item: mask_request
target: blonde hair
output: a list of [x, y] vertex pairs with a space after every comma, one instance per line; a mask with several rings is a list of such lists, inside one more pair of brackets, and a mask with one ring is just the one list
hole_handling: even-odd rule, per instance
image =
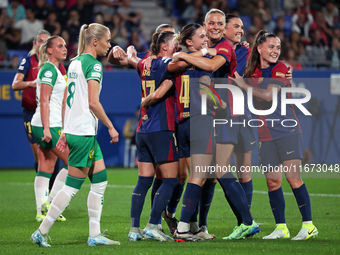
[[57, 38], [62, 38], [59, 36], [55, 35], [48, 38], [47, 39], [41, 46], [39, 52], [39, 61], [38, 68], [40, 69], [48, 60], [49, 55], [48, 54], [47, 49], [52, 47], [53, 40]]
[[89, 25], [85, 24], [81, 27], [79, 35], [77, 55], [76, 57], [80, 56], [85, 50], [86, 46], [88, 46], [91, 42], [93, 38], [102, 39], [106, 34], [110, 32], [109, 28], [101, 24], [97, 23], [92, 23]]
[[[47, 34], [45, 35], [51, 36], [50, 32], [49, 32], [46, 30], [40, 30], [37, 35], [36, 34], [33, 40], [33, 44], [35, 44], [36, 44], [37, 40], [37, 37], [42, 34]], [[38, 53], [36, 47], [33, 45], [33, 47], [32, 48], [28, 54], [30, 56], [31, 56]]]
[[210, 10], [206, 13], [204, 22], [206, 22], [208, 18], [211, 14], [218, 14], [222, 15], [224, 20], [225, 20], [226, 15], [225, 14], [224, 12], [218, 9], [214, 8]]

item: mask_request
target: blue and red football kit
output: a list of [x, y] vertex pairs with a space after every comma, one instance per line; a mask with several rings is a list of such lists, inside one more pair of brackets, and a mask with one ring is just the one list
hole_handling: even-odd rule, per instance
[[[140, 120], [137, 128], [136, 139], [138, 159], [141, 162], [151, 162], [155, 163], [178, 160], [175, 132], [175, 116], [174, 112], [175, 102], [175, 85], [166, 93], [163, 98], [148, 108], [147, 112], [142, 106]], [[172, 58], [164, 57], [153, 60], [150, 70], [144, 69], [144, 64], [143, 60], [139, 61], [138, 66], [138, 72], [141, 78], [141, 98], [145, 98], [159, 87], [165, 79], [172, 79], [173, 77], [167, 70], [168, 65], [171, 61]], [[164, 132], [164, 135], [156, 135], [155, 132]]]

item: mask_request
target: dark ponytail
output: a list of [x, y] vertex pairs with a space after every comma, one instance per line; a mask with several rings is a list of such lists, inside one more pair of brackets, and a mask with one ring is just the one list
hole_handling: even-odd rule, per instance
[[165, 31], [161, 33], [158, 32], [154, 33], [152, 37], [152, 41], [150, 47], [150, 51], [151, 55], [156, 55], [156, 56], [160, 53], [161, 45], [162, 43], [167, 44], [173, 37], [173, 36], [175, 33], [171, 31]]

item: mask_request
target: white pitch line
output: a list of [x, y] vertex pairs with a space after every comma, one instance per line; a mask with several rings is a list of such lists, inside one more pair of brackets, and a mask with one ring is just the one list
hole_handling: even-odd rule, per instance
[[[340, 197], [340, 194], [321, 194], [309, 193], [310, 196], [315, 197]], [[108, 184], [107, 187], [110, 188], [121, 188], [132, 189], [136, 186], [130, 185], [118, 185]], [[33, 186], [33, 182], [15, 182], [11, 183], [7, 183], [10, 185], [25, 186]], [[254, 190], [253, 193], [258, 194], [263, 194], [267, 195], [269, 193], [266, 191], [260, 191]], [[293, 195], [293, 193], [288, 192], [284, 192], [284, 195]], [[85, 184], [83, 185], [88, 187], [91, 185], [89, 184]], [[217, 190], [221, 191], [223, 190], [219, 189]]]

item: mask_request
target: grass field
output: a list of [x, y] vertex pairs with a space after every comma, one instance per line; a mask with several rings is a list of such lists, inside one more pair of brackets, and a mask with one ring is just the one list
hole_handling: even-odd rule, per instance
[[[105, 201], [101, 223], [102, 231], [108, 229], [109, 237], [121, 242], [121, 246], [88, 247], [86, 243], [88, 235], [87, 195], [90, 187], [87, 179], [82, 188], [72, 200], [64, 215], [68, 220], [63, 223], [56, 222], [49, 234], [52, 240], [52, 248], [41, 248], [30, 241], [30, 236], [38, 227], [40, 223], [35, 222], [35, 202], [33, 184], [35, 175], [34, 170], [0, 170], [0, 254], [122, 254], [126, 255], [137, 254], [261, 254], [340, 254], [340, 179], [335, 178], [331, 179], [304, 179], [311, 196], [314, 223], [319, 231], [319, 238], [301, 242], [295, 242], [288, 240], [262, 240], [263, 236], [267, 235], [273, 231], [275, 224], [269, 205], [264, 178], [254, 178], [254, 193], [252, 209], [253, 216], [261, 225], [261, 232], [252, 238], [244, 240], [232, 241], [221, 240], [230, 233], [236, 222], [235, 218], [225, 200], [220, 186], [216, 185], [215, 195], [208, 219], [209, 225], [209, 232], [217, 236], [217, 240], [197, 243], [164, 243], [153, 241], [127, 242], [127, 236], [130, 225], [130, 197], [138, 175], [136, 169], [108, 169], [109, 184], [105, 194]], [[285, 181], [283, 187], [285, 193], [286, 203], [286, 217], [291, 236], [295, 236], [301, 228], [301, 218], [293, 194]], [[140, 223], [143, 228], [146, 224], [150, 213], [150, 196], [148, 193]], [[178, 208], [177, 218], [180, 214], [181, 202]], [[163, 228], [166, 229], [166, 225], [163, 221]]]

